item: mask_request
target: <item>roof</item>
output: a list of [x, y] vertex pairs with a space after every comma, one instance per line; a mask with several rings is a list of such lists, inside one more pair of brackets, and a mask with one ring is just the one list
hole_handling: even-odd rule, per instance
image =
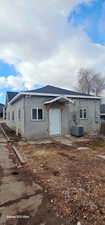
[[16, 101], [21, 97], [26, 95], [35, 96], [46, 96], [55, 97], [64, 96], [70, 98], [68, 97], [73, 98], [82, 98], [87, 99], [85, 98], [90, 99], [96, 99], [100, 100], [100, 97], [90, 95], [69, 90], [56, 87], [48, 85], [46, 86], [38, 89], [32, 90], [30, 90], [18, 93], [19, 92], [7, 92], [7, 97], [6, 104], [8, 104], [8, 102], [11, 104], [15, 102]]
[[4, 112], [3, 111], [4, 104], [0, 103], [0, 113]]
[[101, 104], [100, 108], [100, 112], [101, 114], [105, 114], [105, 104]]
[[84, 93], [82, 93], [73, 91], [61, 88], [55, 87], [56, 86], [47, 85], [47, 86], [37, 89], [33, 90], [29, 90], [28, 92], [41, 93], [53, 94], [64, 95], [72, 95], [87, 96], [92, 96]]

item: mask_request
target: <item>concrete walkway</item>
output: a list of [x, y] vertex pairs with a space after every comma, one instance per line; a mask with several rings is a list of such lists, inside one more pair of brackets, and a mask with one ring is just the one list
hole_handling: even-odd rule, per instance
[[[37, 184], [36, 184], [25, 177], [26, 178], [22, 177], [21, 172], [18, 173], [17, 170], [16, 165], [11, 158], [10, 155], [9, 149], [8, 149], [6, 141], [2, 135], [0, 133], [0, 225], [5, 225], [9, 224], [14, 225], [20, 223], [21, 224], [27, 225], [25, 224], [30, 224], [30, 217], [35, 216], [36, 212], [37, 213], [38, 209], [42, 202], [43, 197], [42, 194], [42, 188]], [[22, 219], [24, 221], [22, 224]]]

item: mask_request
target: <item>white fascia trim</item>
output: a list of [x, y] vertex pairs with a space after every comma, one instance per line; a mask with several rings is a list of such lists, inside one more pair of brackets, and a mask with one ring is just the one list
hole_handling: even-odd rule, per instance
[[[28, 92], [24, 92], [20, 94], [28, 95], [32, 95], [35, 96], [33, 95], [40, 96], [49, 96], [62, 97], [62, 96], [61, 94], [57, 94], [47, 93], [36, 93]], [[63, 96], [68, 98], [68, 97], [75, 98], [86, 98], [97, 99], [101, 99], [101, 97], [93, 96], [88, 96], [74, 95], [63, 95]]]
[[15, 102], [15, 100], [16, 100], [21, 96], [24, 94], [20, 93], [18, 94], [11, 100], [10, 101], [8, 104], [13, 104], [11, 103]]
[[44, 103], [45, 104], [49, 104], [60, 100], [61, 99], [65, 99], [63, 100], [67, 101], [71, 103], [74, 103], [74, 101], [64, 96], [60, 96], [58, 97]]
[[105, 113], [100, 113], [101, 116], [105, 116]]
[[[63, 96], [59, 94], [45, 93], [38, 93], [26, 92], [22, 92], [18, 94], [8, 103], [11, 104], [15, 101], [21, 96], [23, 95], [38, 96], [46, 96], [59, 97], [57, 96], [61, 97]], [[102, 97], [92, 96], [88, 96], [74, 95], [62, 95], [68, 98], [70, 97], [71, 98], [75, 98], [90, 99], [95, 99], [100, 100], [101, 98]]]

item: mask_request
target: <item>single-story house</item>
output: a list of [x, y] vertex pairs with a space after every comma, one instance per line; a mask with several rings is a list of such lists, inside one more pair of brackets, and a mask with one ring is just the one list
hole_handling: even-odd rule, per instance
[[11, 92], [7, 92], [6, 101], [6, 119], [7, 125], [13, 129], [15, 129], [17, 134], [20, 133], [23, 137], [30, 138], [35, 138], [46, 137], [54, 135], [63, 135], [70, 134], [71, 129], [73, 125], [81, 126], [84, 127], [85, 132], [96, 133], [100, 132], [100, 97], [93, 96], [85, 94], [64, 89], [48, 85], [47, 86], [34, 90], [17, 93]]
[[105, 123], [105, 104], [101, 104], [100, 109], [100, 115], [101, 121], [104, 121]]

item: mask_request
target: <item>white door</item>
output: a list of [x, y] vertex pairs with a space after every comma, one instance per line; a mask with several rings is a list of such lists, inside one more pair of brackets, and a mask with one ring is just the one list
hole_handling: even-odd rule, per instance
[[49, 129], [50, 135], [61, 135], [61, 110], [59, 109], [50, 109], [49, 114]]

